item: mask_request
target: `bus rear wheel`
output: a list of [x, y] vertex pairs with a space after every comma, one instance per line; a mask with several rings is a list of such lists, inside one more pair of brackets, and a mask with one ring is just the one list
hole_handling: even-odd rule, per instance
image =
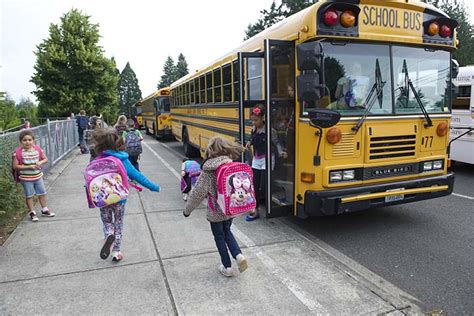
[[188, 133], [186, 129], [185, 129], [183, 133], [183, 138], [182, 136], [183, 142], [183, 147], [186, 157], [191, 158], [197, 157], [199, 154], [199, 150], [190, 144], [189, 139]]

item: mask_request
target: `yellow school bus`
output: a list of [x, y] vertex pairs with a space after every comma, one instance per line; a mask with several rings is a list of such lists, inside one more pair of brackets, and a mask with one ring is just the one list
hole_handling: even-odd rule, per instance
[[170, 95], [170, 89], [167, 87], [159, 90], [140, 101], [140, 105], [141, 107], [143, 124], [147, 134], [153, 135], [158, 139], [163, 139], [171, 136], [171, 124], [170, 105], [169, 101]]
[[135, 115], [137, 127], [138, 129], [142, 129], [143, 127], [143, 120], [141, 104], [141, 100], [138, 100], [133, 106], [136, 110], [136, 117]]
[[[455, 30], [458, 24], [438, 9], [422, 1], [384, 1], [363, 0], [357, 1], [320, 1], [254, 36], [228, 54], [196, 72], [171, 83], [172, 134], [183, 143], [185, 153], [190, 156], [201, 154], [212, 136], [218, 135], [244, 143], [249, 139], [251, 130], [250, 111], [256, 104], [263, 104], [266, 110], [266, 167], [266, 216], [271, 217], [291, 212], [299, 217], [332, 215], [429, 199], [449, 195], [453, 190], [454, 176], [447, 169], [447, 149], [449, 138], [452, 64], [451, 56], [457, 45]], [[274, 149], [279, 146], [288, 153], [279, 157]]]

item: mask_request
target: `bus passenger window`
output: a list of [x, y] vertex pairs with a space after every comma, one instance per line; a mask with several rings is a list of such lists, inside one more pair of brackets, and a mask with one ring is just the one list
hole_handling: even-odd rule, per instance
[[205, 79], [204, 75], [199, 78], [200, 94], [200, 104], [204, 104], [206, 103], [205, 94], [205, 90], [206, 88], [205, 83]]
[[222, 102], [221, 95], [221, 87], [222, 89], [221, 82], [221, 71], [219, 67], [219, 69], [213, 71], [214, 79], [214, 102], [217, 103]]
[[206, 89], [207, 87], [206, 99], [207, 103], [213, 103], [213, 99], [212, 82], [212, 73], [210, 72], [206, 74]]
[[222, 68], [223, 82], [223, 101], [226, 102], [232, 101], [231, 89], [232, 85], [231, 78], [231, 65], [230, 64], [226, 65]]

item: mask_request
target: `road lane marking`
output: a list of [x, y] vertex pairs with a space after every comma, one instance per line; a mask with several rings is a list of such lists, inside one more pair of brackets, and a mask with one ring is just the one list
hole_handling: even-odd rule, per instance
[[[278, 265], [275, 261], [265, 254], [263, 250], [258, 246], [246, 235], [234, 225], [233, 230], [238, 239], [239, 239], [247, 246], [249, 251], [253, 253], [266, 267], [274, 275], [286, 286], [288, 290], [292, 292], [299, 301], [303, 304], [311, 311], [324, 312], [324, 309], [320, 303], [310, 298], [298, 283], [285, 276], [287, 273], [281, 268]], [[179, 181], [181, 178], [180, 174], [145, 142], [143, 143], [153, 154], [156, 157], [165, 165], [165, 167], [174, 174]]]
[[474, 197], [464, 195], [455, 193], [452, 193], [452, 195], [463, 198], [471, 200], [474, 200]]

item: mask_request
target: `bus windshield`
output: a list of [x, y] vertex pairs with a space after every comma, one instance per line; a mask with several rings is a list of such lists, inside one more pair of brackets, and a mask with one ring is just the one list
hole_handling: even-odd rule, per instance
[[[450, 53], [446, 51], [386, 45], [331, 42], [323, 42], [324, 62], [324, 70], [326, 89], [325, 96], [315, 103], [303, 103], [303, 112], [312, 107], [321, 107], [339, 111], [342, 116], [361, 116], [370, 104], [373, 98], [377, 98], [367, 115], [416, 114], [423, 113], [408, 82], [409, 78], [427, 113], [438, 113], [449, 112], [450, 96], [449, 90], [450, 74]], [[383, 83], [383, 89], [377, 89], [377, 82]], [[376, 75], [376, 68], [380, 69], [381, 78]], [[392, 57], [393, 72], [391, 68], [391, 53]], [[405, 72], [403, 66], [406, 63]]]
[[[326, 93], [330, 93], [330, 100], [326, 100], [326, 108], [339, 111], [343, 115], [362, 115], [370, 101], [367, 98], [375, 85], [377, 77], [376, 74], [377, 62], [378, 62], [381, 75], [381, 81], [385, 83], [376, 103], [372, 108], [369, 114], [392, 114], [392, 103], [390, 91], [391, 83], [389, 46], [379, 45], [344, 43], [346, 44], [323, 42], [325, 74], [325, 78], [327, 89]], [[371, 97], [375, 97], [375, 92], [374, 90]]]
[[[448, 51], [435, 50], [426, 50], [422, 48], [403, 47], [393, 46], [393, 58], [395, 85], [394, 95], [395, 101], [395, 110], [397, 114], [412, 113], [422, 113], [415, 98], [414, 94], [407, 85], [406, 74], [408, 71], [408, 76], [428, 113], [436, 113], [449, 112], [450, 96], [449, 86], [450, 81], [450, 55]], [[403, 69], [404, 61], [406, 64], [406, 73]]]

